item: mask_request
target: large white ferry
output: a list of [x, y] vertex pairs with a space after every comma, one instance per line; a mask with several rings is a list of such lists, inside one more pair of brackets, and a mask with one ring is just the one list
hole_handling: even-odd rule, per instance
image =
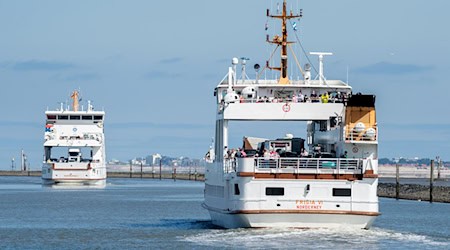
[[[268, 61], [263, 70], [276, 70], [280, 73], [276, 80], [258, 79], [259, 64], [254, 67], [257, 72], [257, 79], [248, 79], [245, 70], [246, 60], [241, 58], [242, 70], [242, 77], [238, 77], [237, 68], [239, 60], [234, 58], [226, 76], [215, 89], [214, 93], [217, 99], [217, 112], [214, 148], [207, 154], [209, 162], [205, 174], [205, 199], [203, 206], [209, 211], [213, 224], [226, 228], [251, 227], [340, 227], [369, 228], [379, 214], [377, 193], [378, 177], [378, 130], [376, 120], [374, 95], [352, 94], [352, 87], [343, 81], [325, 79], [323, 72], [323, 57], [332, 53], [310, 53], [319, 57], [319, 70], [317, 79], [311, 79], [311, 66], [307, 65], [301, 70], [303, 78], [296, 80], [289, 79], [288, 68], [288, 51], [292, 43], [287, 40], [287, 22], [293, 18], [300, 18], [301, 14], [288, 13], [284, 0], [281, 13], [273, 16], [267, 9], [267, 16], [281, 20], [282, 35], [266, 40], [281, 50], [281, 67], [271, 67]], [[252, 135], [243, 135], [242, 147], [236, 150], [229, 144], [229, 124], [235, 121], [283, 121], [301, 124], [306, 128], [305, 138], [296, 137], [287, 131], [280, 131], [280, 138], [267, 139], [250, 137]], [[295, 63], [299, 66], [296, 56]]]
[[71, 96], [73, 102], [72, 109], [65, 108], [62, 103], [60, 108], [54, 111], [45, 111], [46, 119], [44, 142], [44, 160], [42, 170], [42, 174], [43, 184], [73, 184], [96, 185], [104, 185], [106, 181], [105, 146], [104, 130], [103, 125], [104, 123], [105, 111], [96, 111], [88, 100], [87, 109], [82, 108], [79, 111], [79, 91], [74, 91]]

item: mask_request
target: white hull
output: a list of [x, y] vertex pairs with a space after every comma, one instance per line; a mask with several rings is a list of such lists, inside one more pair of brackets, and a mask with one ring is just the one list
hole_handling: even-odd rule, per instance
[[102, 179], [46, 179], [42, 178], [42, 184], [45, 185], [86, 185], [101, 186], [105, 186], [106, 184], [106, 178]]
[[224, 213], [212, 210], [209, 210], [210, 215], [212, 220], [212, 224], [225, 228], [257, 228], [272, 227], [295, 228], [333, 228], [342, 227], [360, 229], [369, 229], [376, 218], [375, 216], [348, 214], [318, 214], [308, 213], [304, 214], [300, 213], [256, 213], [252, 214], [246, 213]]

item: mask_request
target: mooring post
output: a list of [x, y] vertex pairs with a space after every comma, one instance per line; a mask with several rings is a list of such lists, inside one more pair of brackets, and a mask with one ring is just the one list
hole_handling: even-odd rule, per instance
[[189, 166], [189, 170], [188, 179], [191, 180], [191, 166]]
[[160, 159], [159, 166], [160, 173], [159, 177], [160, 181], [162, 178], [162, 167], [161, 163], [162, 164]]
[[132, 178], [132, 162], [130, 159], [130, 178]]
[[399, 197], [400, 190], [399, 171], [399, 165], [400, 164], [396, 163], [396, 198], [398, 201]]
[[140, 178], [143, 178], [143, 163], [141, 159], [141, 173]]
[[440, 158], [438, 164], [438, 169], [437, 180], [440, 180], [441, 179], [441, 175], [440, 171], [442, 167], [442, 161]]
[[176, 166], [174, 166], [173, 171], [173, 180], [176, 181]]
[[431, 160], [430, 169], [430, 203], [434, 202], [433, 201], [433, 182], [434, 178], [433, 173], [434, 175], [434, 160]]
[[155, 170], [154, 169], [154, 164], [152, 164], [152, 179], [154, 179]]
[[194, 180], [197, 181], [197, 170], [195, 166], [194, 171]]

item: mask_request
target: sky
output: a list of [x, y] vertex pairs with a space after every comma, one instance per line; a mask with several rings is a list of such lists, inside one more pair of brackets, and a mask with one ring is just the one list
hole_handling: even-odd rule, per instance
[[[276, 13], [277, 1], [245, 0], [212, 1], [202, 0], [181, 1], [113, 0], [39, 0], [0, 0], [0, 169], [10, 168], [12, 157], [19, 160], [21, 148], [25, 150], [32, 168], [39, 169], [42, 159], [45, 118], [44, 111], [59, 108], [59, 102], [67, 102], [73, 89], [81, 89], [83, 100], [91, 100], [96, 108], [106, 110], [105, 132], [107, 143], [107, 160], [118, 159], [123, 161], [156, 153], [165, 155], [201, 158], [208, 148], [214, 135], [215, 113], [216, 106], [212, 91], [226, 73], [232, 57], [249, 57], [249, 64], [257, 63], [264, 65], [273, 48], [265, 43], [265, 36], [279, 34], [275, 21], [268, 21], [269, 29], [265, 31], [267, 7]], [[450, 7], [450, 1], [388, 0], [371, 1], [351, 0], [291, 0], [288, 6], [294, 10], [303, 9], [303, 18], [298, 23], [298, 35], [306, 51], [325, 51], [335, 53], [325, 59], [325, 76], [329, 79], [348, 79], [355, 92], [372, 93], [377, 96], [377, 117], [379, 128], [379, 157], [439, 157], [450, 161], [450, 85], [446, 78], [450, 65], [450, 34], [445, 27], [450, 21], [447, 11]], [[246, 132], [264, 133], [270, 130], [270, 136], [282, 136], [295, 125], [274, 124], [258, 126], [232, 125], [236, 132], [233, 136], [238, 142]], [[302, 64], [307, 63], [298, 44], [295, 48]], [[295, 40], [291, 29], [291, 39]]]

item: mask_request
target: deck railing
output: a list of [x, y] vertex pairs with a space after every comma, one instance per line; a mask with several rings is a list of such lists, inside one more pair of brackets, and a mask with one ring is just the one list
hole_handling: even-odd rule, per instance
[[360, 169], [362, 165], [359, 159], [333, 158], [278, 158], [274, 159], [260, 158], [255, 158], [255, 170], [271, 168], [289, 169], [331, 169], [350, 170], [352, 171]]
[[[346, 126], [345, 131], [345, 138], [346, 140], [355, 141], [377, 141], [378, 135], [378, 131], [376, 126], [372, 126], [374, 127], [363, 129], [365, 130], [361, 132], [357, 132], [350, 126]], [[368, 136], [366, 132], [370, 129], [373, 129], [375, 133], [374, 134], [373, 136]]]
[[323, 173], [332, 174], [363, 174], [363, 159], [333, 158], [275, 158], [259, 157], [257, 158], [248, 158], [226, 159], [224, 163], [224, 172], [226, 173], [237, 172], [272, 173], [292, 173], [319, 174]]

